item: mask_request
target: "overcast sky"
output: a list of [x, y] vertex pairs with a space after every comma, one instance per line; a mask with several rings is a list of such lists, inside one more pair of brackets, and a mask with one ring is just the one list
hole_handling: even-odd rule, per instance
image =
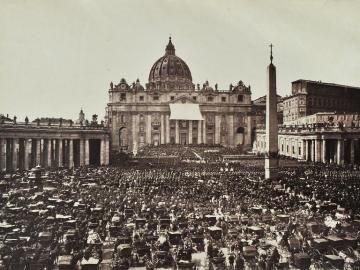
[[163, 54], [170, 33], [178, 55], [189, 65], [195, 84], [209, 80], [211, 85], [218, 83], [220, 89], [228, 89], [229, 84], [241, 80], [252, 87], [253, 99], [266, 93], [266, 67], [269, 62], [269, 44], [274, 43], [274, 62], [277, 67], [278, 94], [283, 95], [290, 94], [291, 82], [300, 78], [360, 86], [360, 1], [356, 0], [247, 0], [108, 0], [0, 0], [0, 113], [18, 116], [21, 122], [26, 115], [32, 120], [36, 117], [59, 117], [76, 119], [81, 106], [90, 119], [92, 114], [96, 113], [103, 117], [108, 97], [109, 82], [118, 83], [123, 76], [130, 83], [139, 78], [142, 84], [146, 84], [151, 66]]

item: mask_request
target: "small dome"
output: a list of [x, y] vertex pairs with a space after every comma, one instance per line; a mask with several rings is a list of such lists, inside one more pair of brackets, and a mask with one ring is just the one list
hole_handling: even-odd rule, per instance
[[170, 36], [169, 41], [166, 47], [165, 55], [158, 59], [153, 65], [150, 71], [149, 78], [149, 83], [170, 82], [176, 85], [180, 85], [185, 86], [192, 87], [192, 76], [189, 68], [187, 64], [179, 57], [175, 55], [175, 48], [172, 42]]
[[137, 78], [136, 83], [134, 82], [132, 86], [132, 90], [135, 91], [143, 91], [146, 89], [140, 84], [140, 80], [138, 79]]

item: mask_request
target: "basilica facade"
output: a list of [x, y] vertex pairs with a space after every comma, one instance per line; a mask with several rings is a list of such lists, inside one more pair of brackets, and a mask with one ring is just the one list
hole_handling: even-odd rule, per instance
[[175, 54], [175, 48], [170, 38], [165, 50], [165, 54], [154, 63], [150, 70], [148, 81], [144, 87], [139, 80], [129, 85], [124, 78], [118, 84], [110, 83], [109, 100], [106, 110], [106, 123], [111, 133], [111, 149], [117, 151], [133, 152], [142, 147], [148, 145], [176, 144], [189, 145], [195, 144], [220, 145], [231, 147], [239, 147], [245, 150], [251, 148], [252, 129], [251, 112], [251, 89], [241, 81], [234, 85], [230, 84], [229, 89], [220, 91], [216, 83], [212, 88], [207, 81], [203, 85], [193, 83], [191, 71], [186, 63]]

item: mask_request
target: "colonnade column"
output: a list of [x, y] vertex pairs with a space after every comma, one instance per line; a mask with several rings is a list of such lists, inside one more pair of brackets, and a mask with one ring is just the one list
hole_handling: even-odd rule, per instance
[[315, 140], [311, 140], [311, 161], [314, 162], [315, 162], [315, 151], [316, 153], [315, 144]]
[[12, 141], [13, 146], [12, 149], [12, 168], [13, 170], [17, 170], [18, 169], [19, 161], [19, 139], [15, 138]]
[[5, 171], [6, 169], [6, 141], [8, 141], [4, 138], [0, 139], [0, 172]]
[[175, 120], [175, 143], [178, 144], [179, 144], [179, 120]]
[[160, 117], [161, 119], [161, 125], [160, 130], [161, 128], [160, 135], [160, 144], [165, 144], [165, 123], [164, 116], [162, 113]]
[[85, 141], [82, 139], [80, 139], [79, 144], [79, 149], [80, 147], [79, 152], [80, 152], [79, 155], [79, 164], [80, 166], [84, 166], [85, 164], [85, 158], [84, 156], [85, 152], [84, 147], [85, 149], [84, 145], [85, 147]]
[[105, 165], [109, 165], [109, 158], [110, 148], [109, 139], [106, 139], [105, 142]]
[[351, 139], [350, 142], [350, 163], [353, 164], [354, 164], [355, 160], [355, 143], [354, 139]]
[[327, 162], [326, 153], [326, 139], [324, 139], [322, 140], [322, 144], [321, 151], [322, 149], [321, 159], [322, 163], [326, 163]]
[[58, 142], [58, 154], [57, 152], [58, 156], [57, 158], [58, 160], [58, 167], [62, 167], [63, 165], [63, 143], [62, 139], [59, 139]]
[[192, 134], [193, 128], [193, 124], [192, 120], [189, 120], [188, 123], [189, 123], [189, 127], [187, 128], [189, 128], [188, 135], [189, 139], [188, 137], [188, 144], [192, 144], [193, 143], [193, 139], [192, 135], [194, 134]]
[[169, 115], [165, 115], [165, 131], [166, 129], [165, 134], [165, 143], [168, 144], [170, 143], [170, 124]]
[[340, 165], [344, 164], [344, 141], [343, 139], [339, 139], [337, 142], [337, 164]]
[[51, 140], [52, 144], [51, 142], [52, 146], [52, 166], [55, 166], [53, 167], [57, 166], [57, 156], [56, 152], [57, 154], [56, 148], [57, 150], [57, 143], [56, 139], [53, 139]]
[[219, 115], [215, 115], [215, 144], [220, 144], [220, 117]]
[[307, 142], [306, 140], [302, 140], [302, 158], [303, 160], [307, 160]]
[[85, 158], [84, 156], [85, 161], [85, 165], [89, 165], [89, 160], [90, 162], [89, 157], [89, 139], [85, 139], [85, 154], [84, 152]]
[[41, 157], [41, 150], [40, 141], [39, 139], [35, 139], [36, 147], [36, 153], [35, 166], [36, 166], [40, 165], [41, 159], [40, 161]]
[[52, 141], [51, 139], [47, 139], [46, 148], [47, 152], [46, 159], [46, 165], [47, 167], [51, 167], [52, 163]]
[[198, 140], [198, 144], [201, 144], [202, 142], [202, 121], [200, 120], [198, 120], [198, 136], [197, 134]]
[[43, 166], [45, 162], [44, 153], [44, 139], [40, 139], [40, 166]]
[[68, 166], [69, 168], [73, 168], [74, 166], [73, 151], [73, 140], [71, 139], [69, 139], [68, 144], [68, 155], [69, 161]]
[[31, 149], [32, 143], [31, 139], [24, 139], [24, 168], [25, 170], [29, 170], [30, 166], [31, 156]]
[[105, 163], [105, 151], [106, 153], [105, 144], [105, 140], [103, 139], [101, 140], [100, 151], [100, 165], [104, 165]]
[[314, 140], [315, 144], [315, 162], [320, 162], [321, 160], [321, 144], [320, 140], [316, 139]]

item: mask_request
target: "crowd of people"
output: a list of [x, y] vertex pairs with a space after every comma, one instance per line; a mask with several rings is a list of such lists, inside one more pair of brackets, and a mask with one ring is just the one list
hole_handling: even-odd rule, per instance
[[37, 168], [27, 171], [1, 175], [0, 250], [0, 269], [130, 269], [137, 266], [146, 269], [246, 269], [359, 269], [360, 183], [360, 170], [323, 165], [303, 164], [296, 166], [286, 166], [287, 161], [283, 161], [278, 180], [274, 181], [264, 180], [263, 161], [255, 160], [243, 160], [233, 164], [220, 163], [160, 163], [150, 166], [141, 162], [124, 167], [86, 167], [71, 169], [44, 170]]

